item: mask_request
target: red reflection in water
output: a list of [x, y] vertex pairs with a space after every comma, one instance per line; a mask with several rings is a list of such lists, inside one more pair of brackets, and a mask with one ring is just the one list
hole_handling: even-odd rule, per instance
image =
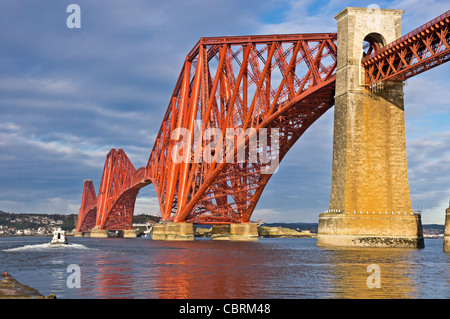
[[[257, 243], [233, 242], [220, 242], [198, 241], [194, 243], [190, 242], [171, 244], [181, 249], [166, 250], [165, 255], [160, 255], [156, 262], [159, 266], [157, 270], [157, 298], [167, 299], [186, 298], [213, 298], [218, 299], [231, 298], [252, 298], [254, 293], [254, 287], [259, 285], [252, 273], [252, 265], [261, 263], [264, 256], [252, 253], [256, 251], [248, 248], [252, 245], [257, 245]], [[190, 249], [189, 254], [185, 253], [184, 249]]]

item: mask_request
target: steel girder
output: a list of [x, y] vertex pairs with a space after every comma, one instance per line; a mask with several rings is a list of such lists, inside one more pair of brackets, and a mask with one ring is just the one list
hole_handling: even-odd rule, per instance
[[[112, 149], [106, 158], [97, 204], [95, 228], [113, 230], [131, 229], [135, 200], [140, 188], [153, 183], [159, 200], [162, 219], [170, 221], [214, 224], [248, 222], [265, 186], [272, 174], [265, 171], [274, 157], [279, 162], [307, 128], [334, 104], [336, 56], [336, 33], [312, 34], [202, 38], [187, 56], [172, 96], [146, 167], [136, 170], [123, 150]], [[223, 146], [224, 152], [220, 152], [220, 146], [212, 147], [211, 139], [203, 137], [213, 130], [223, 133], [216, 141]], [[224, 139], [228, 128], [235, 133], [230, 148], [224, 143], [231, 141]], [[183, 129], [187, 132], [182, 144], [175, 132]], [[256, 147], [258, 155], [250, 161], [251, 153]], [[182, 154], [183, 161], [176, 160], [174, 154]], [[240, 149], [244, 152], [244, 160], [239, 161]], [[84, 229], [92, 228], [92, 223], [83, 225]]]
[[[264, 174], [268, 164], [263, 159], [278, 157], [279, 161], [307, 128], [334, 104], [334, 91], [336, 60], [336, 33], [202, 38], [187, 56], [170, 101], [146, 168], [146, 178], [153, 182], [158, 196], [162, 219], [170, 221], [214, 224], [248, 222], [259, 198], [272, 174]], [[229, 151], [225, 151], [227, 129], [241, 129], [241, 135], [236, 134]], [[258, 140], [259, 156], [250, 161], [250, 143], [255, 136]], [[273, 147], [273, 129], [278, 129], [278, 148]], [[219, 132], [214, 138], [216, 145], [212, 148], [208, 133]], [[237, 155], [244, 148], [245, 161], [238, 161]], [[181, 144], [179, 132], [184, 130], [185, 134]], [[174, 159], [174, 154], [182, 157], [182, 161]], [[261, 145], [261, 139], [266, 136], [266, 144]], [[246, 135], [242, 132], [251, 132], [253, 136]]]
[[77, 225], [77, 232], [85, 232], [89, 231], [96, 225], [97, 209], [97, 198], [94, 186], [92, 180], [85, 180], [84, 183], [81, 204], [79, 212], [78, 220]]
[[[248, 222], [259, 198], [271, 175], [263, 172], [268, 163], [261, 159], [277, 157], [279, 162], [307, 128], [334, 104], [336, 57], [336, 33], [321, 34], [303, 34], [202, 38], [187, 55], [146, 167], [135, 170], [123, 150], [111, 150], [106, 160], [97, 201], [92, 183], [85, 183], [77, 230], [89, 230], [95, 222], [97, 228], [118, 230], [131, 228], [135, 200], [140, 188], [153, 182], [158, 197], [162, 219], [202, 223], [231, 223]], [[372, 88], [383, 81], [401, 81], [449, 60], [449, 11], [381, 49], [375, 46], [375, 51], [361, 61], [365, 69], [367, 87]], [[241, 134], [233, 138], [230, 152], [220, 152], [219, 148], [211, 146], [211, 140], [199, 138], [213, 129], [225, 134], [227, 128], [242, 129]], [[256, 142], [259, 152], [256, 160], [249, 161], [253, 136], [267, 136], [266, 143]], [[274, 147], [272, 129], [277, 129], [278, 147]], [[238, 162], [238, 152], [243, 148], [246, 161]], [[173, 154], [182, 154], [183, 161], [175, 161]], [[216, 142], [228, 142], [222, 133]], [[180, 132], [188, 132], [180, 144]], [[206, 155], [211, 161], [200, 160]], [[245, 135], [248, 130], [255, 135]]]
[[403, 81], [413, 76], [430, 69], [450, 60], [450, 11], [447, 12], [405, 35], [393, 42], [373, 52], [362, 59], [362, 65], [365, 69], [367, 87], [372, 88], [377, 87], [378, 83], [389, 81]]
[[122, 149], [112, 149], [107, 155], [104, 167], [97, 203], [97, 217], [95, 227], [100, 229], [117, 230], [132, 229], [132, 220], [134, 209], [135, 200], [138, 193], [139, 189], [149, 184], [151, 181], [143, 181], [144, 173], [145, 169], [143, 168], [136, 170], [130, 160]]

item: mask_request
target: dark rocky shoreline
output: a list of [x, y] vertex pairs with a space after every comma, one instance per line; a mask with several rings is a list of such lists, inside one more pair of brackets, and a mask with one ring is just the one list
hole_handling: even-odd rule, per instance
[[14, 277], [6, 272], [0, 274], [0, 299], [56, 299], [56, 297], [53, 293], [48, 296], [44, 296], [37, 290], [21, 283], [17, 281]]

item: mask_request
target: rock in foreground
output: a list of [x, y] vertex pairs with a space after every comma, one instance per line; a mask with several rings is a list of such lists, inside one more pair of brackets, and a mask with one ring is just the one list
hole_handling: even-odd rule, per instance
[[55, 295], [51, 294], [47, 297], [44, 296], [35, 289], [32, 288], [17, 281], [14, 277], [10, 275], [6, 272], [2, 273], [4, 274], [0, 274], [0, 298], [3, 299], [56, 299]]

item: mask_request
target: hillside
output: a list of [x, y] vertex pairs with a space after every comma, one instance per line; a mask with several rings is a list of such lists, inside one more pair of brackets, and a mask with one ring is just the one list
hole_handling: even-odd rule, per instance
[[[23, 213], [19, 214], [6, 212], [0, 210], [0, 225], [7, 228], [24, 229], [37, 229], [40, 227], [49, 227], [56, 226], [69, 231], [75, 228], [78, 216], [75, 214], [31, 214]], [[261, 225], [268, 227], [280, 227], [293, 229], [299, 231], [309, 231], [312, 233], [317, 233], [318, 229], [318, 223], [305, 223], [299, 222], [297, 223], [264, 223]], [[424, 235], [430, 235], [434, 236], [444, 233], [444, 225], [432, 224], [425, 224], [423, 228]], [[161, 219], [159, 217], [151, 215], [142, 214], [133, 216], [133, 224], [144, 224], [148, 221], [157, 222]], [[205, 227], [211, 227], [208, 225], [198, 225]]]
[[[37, 229], [41, 227], [60, 227], [64, 230], [70, 231], [76, 227], [78, 215], [76, 214], [33, 214], [23, 213], [19, 214], [6, 212], [0, 210], [0, 225], [6, 228], [25, 229]], [[155, 221], [159, 221], [159, 217], [148, 215], [135, 215], [133, 218], [133, 223], [145, 223], [150, 220]]]
[[0, 225], [4, 227], [10, 228], [21, 229], [37, 229], [40, 227], [55, 226], [60, 227], [64, 230], [71, 230], [74, 228], [75, 222], [77, 215], [73, 214], [67, 214], [69, 215], [61, 214], [19, 214], [11, 213], [0, 211]]

